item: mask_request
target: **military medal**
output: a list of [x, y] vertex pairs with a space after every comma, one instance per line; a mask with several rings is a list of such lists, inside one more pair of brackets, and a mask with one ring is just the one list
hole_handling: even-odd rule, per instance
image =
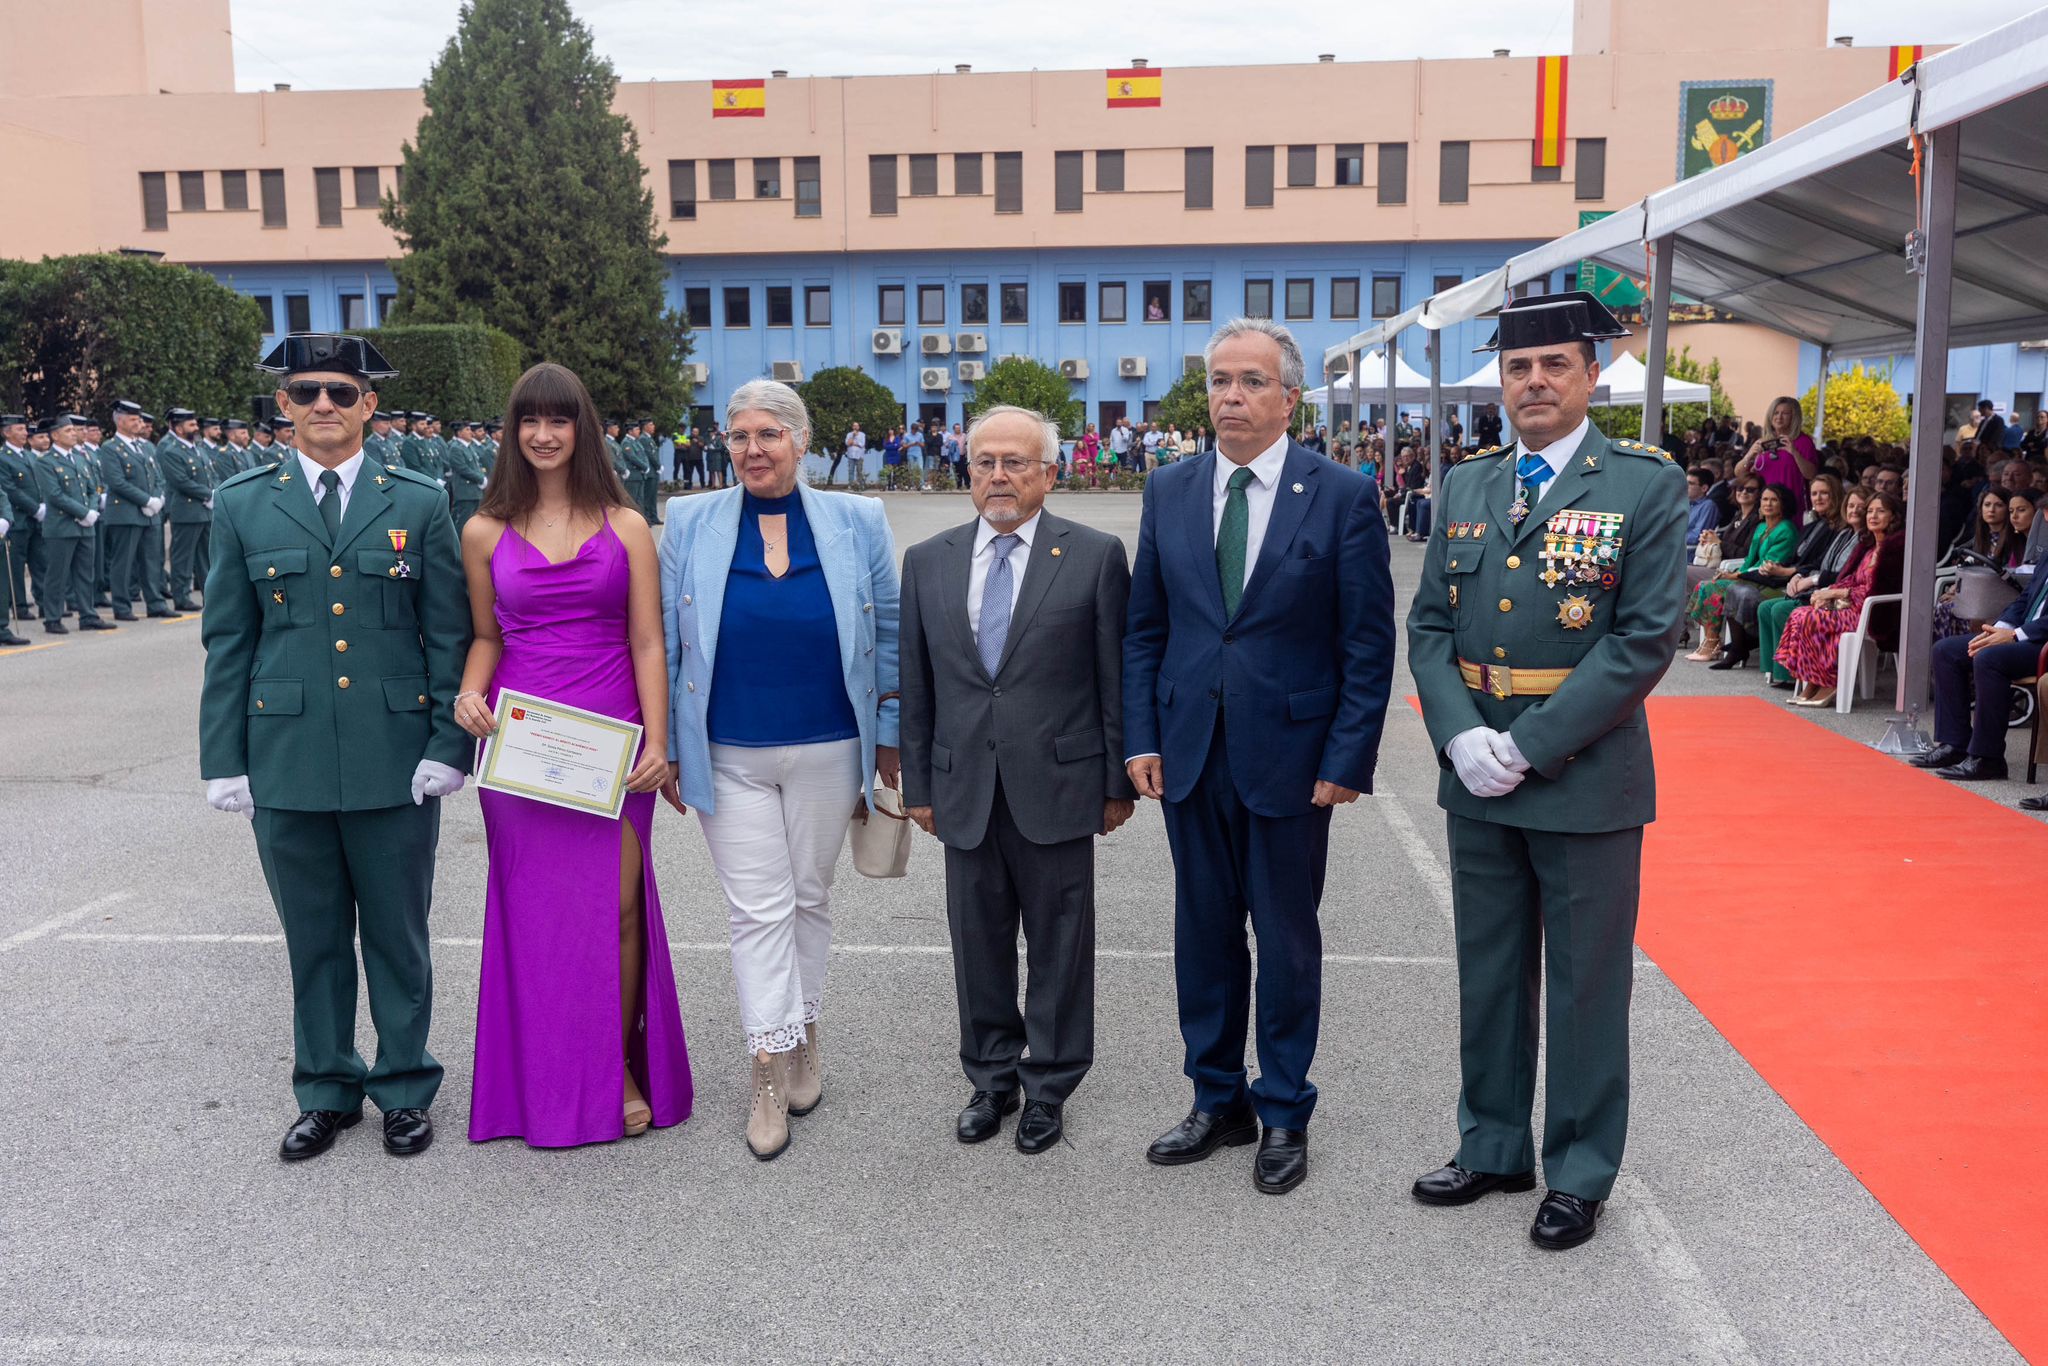
[[1449, 597], [1449, 604], [1451, 608], [1456, 609], [1459, 604], [1459, 587], [1456, 583], [1449, 585], [1448, 589]]
[[392, 548], [396, 552], [402, 552], [407, 548], [408, 530], [401, 528], [387, 530], [387, 534]]
[[1584, 595], [1574, 594], [1566, 597], [1559, 603], [1557, 621], [1567, 629], [1582, 630], [1592, 621], [1593, 607], [1589, 598]]
[[1518, 526], [1529, 516], [1531, 508], [1527, 487], [1519, 488], [1508, 513], [1511, 524]]
[[283, 605], [285, 602], [285, 596], [283, 590], [273, 590], [273, 601], [278, 605]]

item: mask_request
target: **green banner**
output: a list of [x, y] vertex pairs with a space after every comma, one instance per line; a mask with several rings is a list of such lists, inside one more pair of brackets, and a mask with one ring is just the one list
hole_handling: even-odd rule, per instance
[[[1622, 321], [1637, 321], [1645, 296], [1645, 282], [1629, 274], [1589, 260], [1582, 260], [1578, 271], [1578, 288], [1591, 292], [1619, 316], [1629, 314]], [[1579, 228], [1609, 216], [1612, 211], [1582, 211], [1579, 215]]]
[[1772, 81], [1766, 80], [1681, 82], [1678, 148], [1678, 178], [1685, 179], [1726, 164], [1769, 143], [1771, 132]]

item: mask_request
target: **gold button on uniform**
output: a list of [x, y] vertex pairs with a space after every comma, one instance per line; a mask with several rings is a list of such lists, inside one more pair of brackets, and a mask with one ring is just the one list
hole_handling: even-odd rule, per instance
[[339, 579], [342, 575], [343, 571], [341, 566], [337, 564], [330, 567], [330, 577]]
[[273, 566], [267, 568], [266, 573], [267, 577], [276, 577], [276, 571]]
[[1507, 568], [1511, 570], [1518, 569], [1521, 565], [1521, 560], [1519, 556], [1512, 555], [1507, 558], [1506, 564]]
[[264, 709], [265, 705], [264, 701], [259, 699], [256, 704], [257, 709], [260, 710]]
[[348, 644], [346, 640], [337, 640], [335, 646], [337, 652], [345, 653], [348, 648]]
[[1448, 567], [1452, 569], [1457, 569], [1459, 562], [1455, 559], [1451, 559], [1448, 563]]
[[423, 694], [417, 696], [418, 703], [423, 704], [427, 703], [428, 699], [427, 695]]
[[1503, 647], [1496, 646], [1493, 651], [1495, 657], [1503, 659], [1507, 657], [1507, 650]]
[[1504, 598], [1499, 601], [1499, 610], [1504, 613], [1511, 611], [1513, 605], [1511, 600]]
[[340, 616], [344, 614], [345, 608], [343, 604], [339, 603], [334, 603], [331, 609], [333, 615]]
[[341, 676], [337, 681], [337, 686], [342, 689], [346, 690], [350, 685], [350, 679], [346, 676]]

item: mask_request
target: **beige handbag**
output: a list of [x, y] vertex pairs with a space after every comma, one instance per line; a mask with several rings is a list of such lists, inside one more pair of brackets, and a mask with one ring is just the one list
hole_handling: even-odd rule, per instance
[[[900, 789], [886, 787], [875, 782], [865, 794], [861, 807], [854, 814], [850, 828], [850, 838], [856, 870], [864, 876], [879, 880], [906, 877], [911, 845], [911, 828]], [[891, 692], [878, 699], [878, 704], [900, 697], [899, 693]]]

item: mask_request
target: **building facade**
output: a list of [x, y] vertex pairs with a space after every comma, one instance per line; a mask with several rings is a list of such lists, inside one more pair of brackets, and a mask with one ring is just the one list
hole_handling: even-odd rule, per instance
[[[1309, 61], [1294, 65], [1164, 69], [1128, 56], [1089, 70], [818, 77], [622, 84], [616, 107], [634, 122], [670, 258], [670, 297], [696, 327], [697, 400], [706, 412], [744, 379], [858, 364], [900, 396], [908, 416], [958, 422], [980, 367], [1013, 353], [1064, 366], [1092, 421], [1145, 416], [1225, 317], [1260, 312], [1290, 322], [1311, 359], [1366, 325], [1697, 169], [1763, 144], [1891, 78], [1895, 51], [1829, 41], [1826, 0], [1727, 0], [1706, 37], [1683, 8], [1625, 0], [1576, 0], [1569, 53], [1434, 61]], [[424, 107], [419, 90], [233, 92], [226, 0], [0, 0], [19, 71], [47, 70], [42, 52], [107, 51], [88, 86], [33, 77], [0, 91], [0, 153], [16, 184], [69, 184], [65, 195], [0, 197], [0, 255], [21, 256], [129, 248], [198, 266], [263, 303], [270, 331], [375, 325], [393, 300], [392, 237], [376, 213]], [[1674, 326], [1673, 345], [1722, 360], [1726, 387], [1746, 416], [1815, 380], [1817, 353], [1763, 329], [1713, 320]], [[2048, 352], [2007, 346], [1956, 352], [1948, 388], [2028, 415], [2048, 385]], [[1467, 373], [1491, 325], [1474, 322], [1444, 333], [1446, 381]], [[1403, 355], [1421, 368], [1423, 339], [1410, 332]], [[1547, 282], [1553, 291], [1580, 284], [1568, 269]]]

